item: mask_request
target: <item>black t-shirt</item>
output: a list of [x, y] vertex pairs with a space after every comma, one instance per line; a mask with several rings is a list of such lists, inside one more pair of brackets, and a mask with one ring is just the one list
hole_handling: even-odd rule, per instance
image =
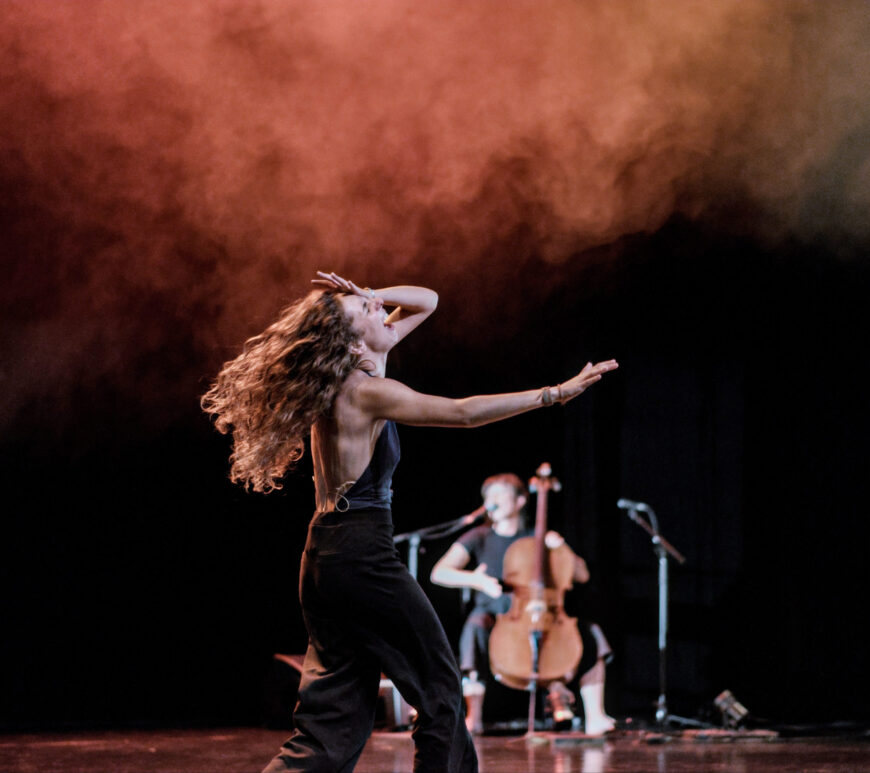
[[[460, 537], [458, 541], [468, 552], [471, 557], [471, 563], [467, 568], [471, 571], [481, 564], [486, 564], [486, 574], [503, 581], [503, 566], [505, 554], [510, 545], [522, 537], [532, 536], [535, 531], [521, 528], [514, 536], [499, 536], [487, 523], [470, 530]], [[475, 591], [475, 609], [488, 611], [497, 614], [506, 612], [510, 605], [510, 596], [506, 594], [496, 600], [481, 591]]]

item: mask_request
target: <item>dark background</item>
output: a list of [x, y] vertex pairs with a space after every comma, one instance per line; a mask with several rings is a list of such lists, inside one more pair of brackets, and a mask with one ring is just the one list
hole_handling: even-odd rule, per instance
[[[403, 456], [394, 481], [397, 532], [452, 520], [477, 508], [483, 478], [510, 469], [526, 479], [546, 460], [564, 486], [551, 500], [552, 524], [589, 563], [593, 580], [567, 599], [572, 612], [600, 621], [617, 654], [608, 671], [607, 707], [613, 715], [651, 717], [657, 692], [657, 565], [648, 537], [615, 506], [620, 496], [647, 502], [687, 563], [671, 564], [669, 706], [679, 716], [705, 716], [718, 692], [729, 688], [756, 717], [780, 723], [866, 722], [870, 689], [866, 655], [868, 414], [865, 395], [870, 231], [870, 5], [863, 0], [625, 0], [310, 2], [235, 0], [231, 3], [4, 0], [0, 5], [0, 623], [0, 728], [262, 722], [275, 686], [274, 652], [301, 653], [307, 643], [296, 596], [298, 562], [314, 500], [308, 458], [272, 496], [247, 494], [227, 481], [229, 442], [212, 428], [197, 403], [220, 367], [286, 303], [306, 292], [316, 269], [336, 270], [363, 285], [422, 284], [440, 292], [439, 310], [390, 356], [389, 373], [421, 391], [455, 396], [555, 385], [591, 361], [615, 357], [621, 367], [575, 402], [475, 430], [400, 428]], [[455, 642], [462, 614], [459, 592], [429, 586], [427, 574], [450, 541], [427, 543], [419, 574]]]
[[[477, 430], [402, 428], [403, 459], [394, 481], [397, 533], [453, 519], [479, 506], [478, 483], [489, 474], [510, 469], [527, 478], [541, 461], [549, 460], [565, 488], [551, 497], [551, 522], [589, 562], [593, 581], [569, 595], [571, 610], [600, 621], [616, 648], [606, 700], [611, 713], [648, 716], [657, 693], [657, 567], [648, 537], [614, 505], [621, 495], [653, 506], [666, 536], [688, 559], [683, 567], [671, 562], [669, 705], [674, 713], [700, 717], [719, 691], [728, 687], [759, 717], [791, 722], [867, 719], [866, 645], [858, 632], [865, 614], [868, 430], [861, 366], [865, 348], [868, 274], [865, 264], [840, 262], [815, 249], [773, 254], [690, 223], [674, 221], [655, 235], [624, 240], [619, 260], [578, 273], [517, 337], [441, 347], [438, 334], [453, 314], [448, 296], [430, 323], [393, 353], [393, 374], [419, 389], [454, 395], [521, 388], [567, 376], [589, 359], [618, 357], [621, 369], [569, 406], [533, 413]], [[173, 425], [153, 433], [109, 386], [71, 399], [76, 419], [60, 431], [34, 401], [3, 439], [5, 509], [3, 551], [3, 724], [7, 726], [129, 722], [262, 722], [274, 652], [303, 652], [306, 644], [294, 588], [313, 493], [306, 460], [281, 492], [265, 497], [234, 488], [226, 479], [228, 445], [198, 410], [195, 392]], [[424, 543], [420, 576], [455, 640], [461, 617], [459, 592], [429, 586], [428, 571], [450, 541]], [[503, 294], [492, 316], [526, 315], [526, 293]], [[521, 280], [534, 287], [534, 265]]]

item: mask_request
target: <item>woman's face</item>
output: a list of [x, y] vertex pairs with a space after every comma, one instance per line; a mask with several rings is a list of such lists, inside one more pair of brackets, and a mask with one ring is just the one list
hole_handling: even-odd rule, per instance
[[518, 496], [513, 486], [506, 483], [497, 482], [490, 485], [486, 490], [484, 498], [484, 504], [490, 514], [490, 519], [494, 522], [517, 516], [525, 502], [525, 496]]
[[352, 327], [369, 350], [375, 352], [387, 352], [398, 342], [398, 334], [393, 325], [386, 322], [388, 316], [380, 298], [367, 298], [356, 295], [340, 295], [340, 302], [345, 312], [351, 320]]

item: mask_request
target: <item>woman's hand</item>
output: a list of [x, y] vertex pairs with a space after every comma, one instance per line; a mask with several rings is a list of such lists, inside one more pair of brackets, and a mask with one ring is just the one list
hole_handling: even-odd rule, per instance
[[596, 364], [588, 363], [579, 374], [557, 386], [553, 397], [561, 403], [565, 403], [581, 394], [590, 386], [600, 380], [603, 374], [618, 368], [617, 360], [608, 360]]
[[481, 564], [471, 573], [473, 576], [473, 587], [478, 590], [493, 598], [498, 598], [502, 596], [503, 592], [501, 584], [498, 579], [485, 573], [487, 568], [486, 564]]
[[321, 271], [317, 271], [318, 279], [313, 279], [312, 283], [326, 288], [332, 290], [336, 290], [345, 292], [363, 297], [373, 297], [373, 292], [360, 287], [350, 280], [341, 277], [334, 272], [327, 273]]

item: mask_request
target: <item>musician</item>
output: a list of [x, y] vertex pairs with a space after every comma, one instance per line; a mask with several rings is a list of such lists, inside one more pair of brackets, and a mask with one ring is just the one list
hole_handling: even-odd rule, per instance
[[[520, 538], [533, 535], [534, 531], [526, 527], [523, 510], [528, 498], [526, 487], [515, 474], [505, 473], [486, 478], [481, 489], [490, 522], [468, 531], [453, 544], [432, 569], [431, 582], [448, 587], [464, 587], [474, 590], [474, 606], [462, 628], [459, 646], [459, 658], [467, 707], [466, 724], [472, 733], [482, 732], [482, 709], [486, 682], [489, 676], [489, 636], [498, 616], [510, 609], [510, 597], [503, 592], [503, 560], [508, 548]], [[604, 710], [605, 662], [613, 656], [610, 647], [598, 624], [581, 622], [578, 626], [583, 644], [583, 653], [578, 669], [580, 675], [580, 692], [584, 713], [584, 732], [589, 735], [602, 735], [614, 728], [614, 720]], [[573, 696], [562, 682], [554, 682], [549, 687], [548, 700], [557, 728], [571, 725]], [[575, 554], [573, 579], [578, 584], [590, 580], [586, 562]], [[545, 545], [553, 550], [564, 544], [564, 538], [550, 530], [545, 536]]]
[[317, 510], [311, 522], [300, 574], [300, 599], [309, 639], [294, 718], [294, 731], [266, 771], [352, 771], [373, 726], [381, 671], [387, 675], [418, 714], [413, 736], [416, 748], [414, 773], [476, 773], [478, 760], [463, 718], [460, 674], [444, 630], [425, 594], [401, 561], [392, 539], [391, 480], [400, 455], [395, 423], [432, 426], [475, 427], [573, 398], [618, 365], [613, 361], [586, 366], [578, 375], [556, 387], [456, 399], [421, 394], [384, 375], [389, 351], [433, 312], [439, 299], [432, 289], [404, 286], [366, 290], [339, 275], [318, 272], [318, 289], [289, 307], [261, 334], [247, 341], [240, 356], [226, 364], [201, 402], [220, 431], [233, 433], [230, 479], [261, 492], [279, 488], [282, 476], [300, 459], [310, 434]]

